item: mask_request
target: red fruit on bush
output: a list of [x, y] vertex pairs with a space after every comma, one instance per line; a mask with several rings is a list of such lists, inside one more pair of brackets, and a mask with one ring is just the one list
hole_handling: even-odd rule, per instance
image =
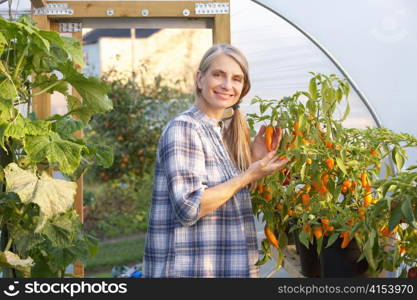
[[409, 269], [408, 272], [407, 277], [410, 278], [417, 278], [417, 267], [413, 267]]

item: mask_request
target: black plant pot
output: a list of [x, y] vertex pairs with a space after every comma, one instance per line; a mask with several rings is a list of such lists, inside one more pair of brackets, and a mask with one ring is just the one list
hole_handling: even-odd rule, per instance
[[327, 237], [325, 237], [323, 241], [323, 247], [320, 255], [321, 273], [321, 278], [336, 277], [367, 277], [368, 264], [365, 258], [360, 261], [357, 261], [361, 254], [356, 242], [353, 238], [348, 246], [343, 249], [340, 247], [342, 242], [341, 238], [337, 239], [330, 247], [326, 248], [327, 242]]
[[298, 237], [299, 231], [295, 230], [294, 235], [295, 243], [297, 251], [300, 257], [301, 269], [301, 274], [306, 277], [312, 278], [313, 277], [321, 277], [320, 270], [320, 262], [319, 257], [317, 253], [316, 243], [309, 245], [309, 248], [306, 247], [300, 242]]

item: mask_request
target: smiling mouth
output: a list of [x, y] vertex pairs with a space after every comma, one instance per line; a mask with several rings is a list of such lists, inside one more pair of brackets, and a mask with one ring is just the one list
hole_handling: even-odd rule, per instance
[[233, 94], [230, 94], [218, 92], [215, 91], [214, 93], [223, 97], [233, 97]]

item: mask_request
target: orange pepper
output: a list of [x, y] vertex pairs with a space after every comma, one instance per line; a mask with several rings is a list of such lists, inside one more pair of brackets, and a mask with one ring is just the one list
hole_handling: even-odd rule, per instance
[[266, 127], [265, 132], [265, 141], [266, 147], [268, 151], [268, 152], [272, 151], [272, 138], [274, 131], [274, 127], [271, 125], [270, 125]]
[[364, 198], [364, 207], [368, 207], [369, 205], [372, 201], [372, 196], [371, 194], [367, 194]]
[[319, 194], [320, 193], [322, 195], [324, 195], [330, 191], [326, 188], [328, 187], [322, 186], [320, 186]]
[[321, 179], [322, 181], [322, 185], [326, 187], [327, 187], [328, 180], [329, 178], [329, 176], [325, 171], [322, 175]]
[[341, 238], [342, 236], [343, 240], [341, 244], [341, 248], [343, 249], [347, 247], [350, 241], [350, 231], [346, 231], [341, 233]]
[[264, 185], [261, 183], [260, 182], [257, 186], [257, 190], [259, 194], [262, 194], [264, 190]]
[[334, 147], [332, 143], [328, 141], [326, 141], [326, 148], [330, 149], [334, 149]]
[[303, 206], [307, 206], [310, 201], [310, 195], [308, 194], [302, 194], [302, 202]]
[[381, 228], [380, 232], [381, 232], [383, 236], [388, 237], [395, 233], [398, 229], [398, 225], [390, 232], [389, 233], [388, 227], [389, 226], [385, 225]]
[[264, 230], [265, 236], [271, 245], [272, 244], [275, 248], [279, 248], [279, 243], [276, 237], [272, 231], [267, 227], [269, 226], [265, 226]]
[[313, 190], [316, 191], [320, 191], [320, 189], [321, 185], [316, 181], [314, 181], [312, 182], [313, 188]]
[[327, 227], [330, 225], [330, 220], [325, 218], [324, 218], [320, 220], [322, 224], [323, 225]]
[[316, 226], [314, 227], [313, 228], [313, 233], [317, 240], [321, 238], [323, 235], [323, 231], [321, 227], [317, 226]]
[[343, 182], [343, 186], [344, 186], [348, 189], [352, 186], [352, 182], [348, 180], [344, 180]]
[[363, 187], [367, 187], [368, 186], [367, 175], [364, 171], [361, 175], [361, 182]]
[[295, 135], [298, 135], [299, 127], [299, 122], [297, 121], [295, 121], [293, 127]]
[[303, 229], [304, 232], [309, 233], [310, 233], [311, 229], [311, 228], [310, 224], [306, 223], [308, 224], [304, 224]]
[[372, 147], [370, 150], [371, 155], [375, 157], [378, 157], [379, 155], [377, 151], [374, 151], [376, 150]]
[[312, 164], [312, 161], [309, 157], [306, 161], [307, 164], [310, 165]]
[[328, 158], [326, 161], [326, 162], [328, 169], [333, 170], [334, 168], [334, 160], [332, 158]]
[[269, 193], [265, 193], [264, 196], [265, 201], [267, 201], [268, 202], [272, 200], [272, 194], [268, 192]]

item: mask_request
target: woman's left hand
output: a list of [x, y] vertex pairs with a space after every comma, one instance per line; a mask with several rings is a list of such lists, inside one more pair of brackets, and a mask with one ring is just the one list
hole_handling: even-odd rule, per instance
[[[266, 147], [264, 134], [266, 129], [266, 126], [261, 126], [261, 127], [256, 136], [252, 145], [251, 144], [252, 156], [252, 162], [254, 162], [263, 158], [269, 152]], [[276, 151], [281, 141], [282, 136], [282, 132], [278, 130], [276, 130], [280, 127], [276, 126], [272, 136], [272, 151]]]

